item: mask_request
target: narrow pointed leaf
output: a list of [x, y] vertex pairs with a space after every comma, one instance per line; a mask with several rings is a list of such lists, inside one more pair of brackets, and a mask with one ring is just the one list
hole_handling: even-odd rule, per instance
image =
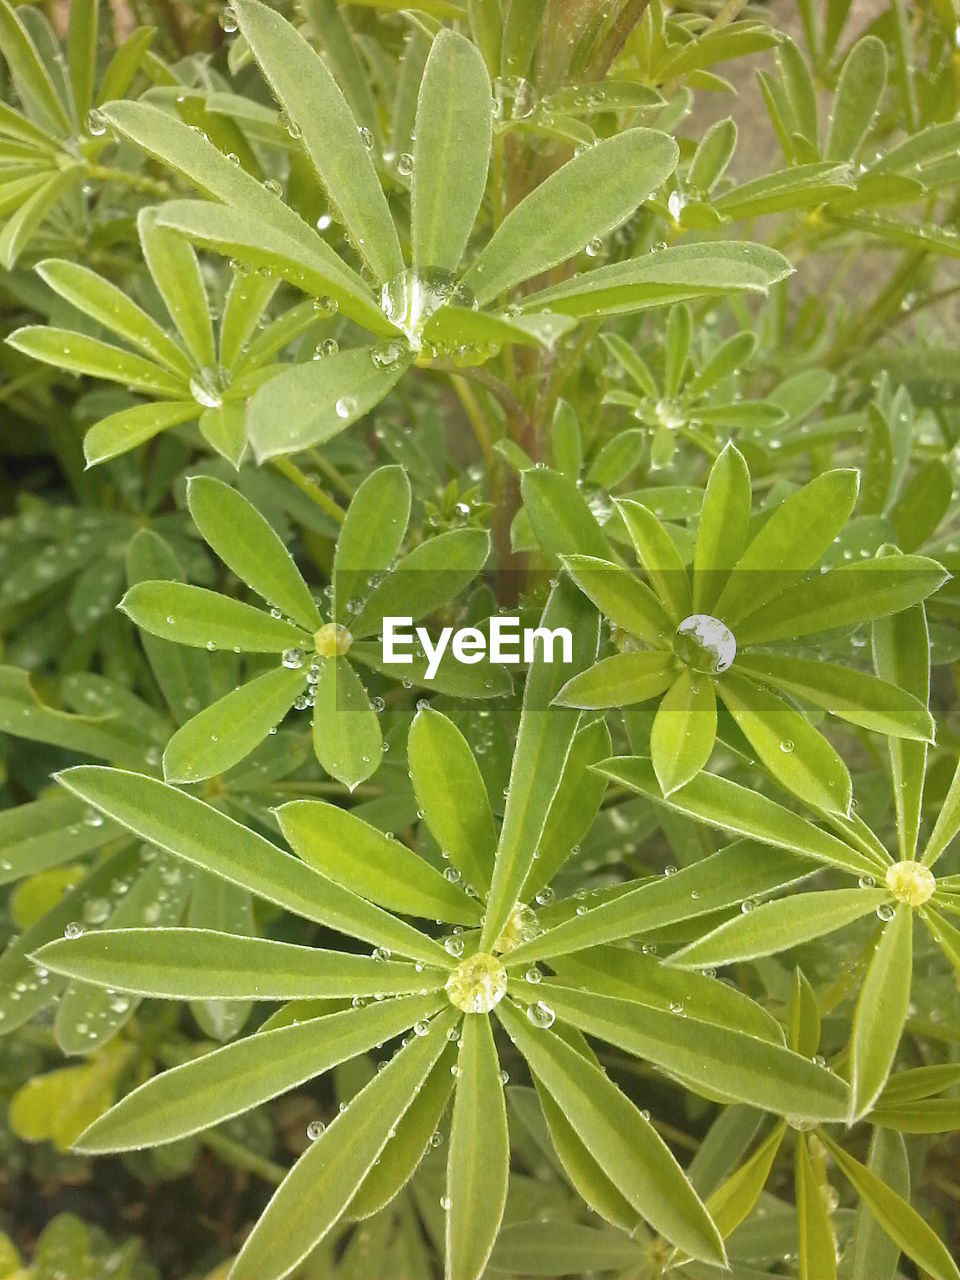
[[350, 662], [343, 657], [323, 660], [320, 664], [317, 682], [314, 687], [313, 742], [315, 756], [329, 774], [351, 789], [375, 772], [382, 758], [383, 744], [379, 720], [370, 703], [365, 687]]
[[351, 501], [338, 538], [333, 564], [334, 610], [338, 622], [349, 625], [349, 614], [356, 613], [356, 608], [348, 609], [353, 600], [362, 599], [370, 587], [372, 578], [390, 567], [400, 548], [409, 522], [411, 503], [411, 487], [405, 471], [400, 466], [385, 466], [371, 473], [358, 488]]
[[387, 1144], [392, 1130], [397, 1126], [447, 1045], [447, 1032], [453, 1024], [453, 1009], [434, 1018], [425, 1036], [415, 1036], [355, 1098], [299, 1160], [271, 1200], [233, 1265], [230, 1280], [264, 1280], [264, 1276], [282, 1277], [294, 1268], [347, 1210], [350, 1199]]
[[441, 1004], [437, 995], [418, 995], [383, 1002], [251, 1035], [156, 1076], [130, 1093], [81, 1135], [76, 1149], [91, 1153], [133, 1150], [182, 1138], [246, 1111], [407, 1030], [418, 1019], [430, 1016]]
[[404, 264], [395, 227], [369, 153], [360, 137], [356, 120], [328, 68], [294, 27], [278, 13], [255, 0], [238, 0], [237, 13], [241, 30], [285, 112], [302, 130], [303, 144], [331, 200], [336, 204], [362, 255], [382, 282], [391, 280], [403, 270]]
[[640, 562], [675, 626], [688, 616], [691, 610], [692, 600], [686, 568], [675, 544], [657, 517], [648, 508], [632, 500], [619, 500], [616, 505], [624, 521]]
[[443, 27], [435, 40], [426, 64], [420, 89], [415, 127], [414, 165], [412, 179], [412, 246], [414, 267], [420, 270], [438, 269], [456, 271], [483, 198], [492, 143], [491, 83], [481, 55], [469, 40]]
[[861, 987], [853, 1022], [851, 1041], [851, 1120], [859, 1118], [869, 1110], [882, 1090], [894, 1061], [908, 1009], [911, 987], [913, 912], [908, 906], [901, 904], [883, 932], [878, 946], [871, 960]]
[[393, 911], [456, 923], [478, 923], [482, 908], [409, 848], [343, 808], [325, 802], [304, 800], [284, 804], [276, 812], [282, 833], [297, 854], [327, 878]]
[[450, 1134], [447, 1173], [447, 1207], [445, 1249], [447, 1280], [477, 1280], [483, 1274], [500, 1226], [507, 1195], [510, 1147], [500, 1068], [489, 1017], [471, 1013], [464, 1018], [458, 1062], [459, 1072]]
[[244, 652], [278, 652], [302, 646], [309, 638], [301, 629], [283, 619], [273, 617], [264, 610], [201, 587], [175, 582], [147, 582], [134, 585], [123, 598], [120, 607], [134, 623], [155, 635], [183, 644], [212, 649], [237, 647]]
[[287, 1000], [329, 997], [373, 996], [375, 992], [424, 995], [442, 986], [446, 973], [389, 961], [198, 928], [109, 928], [50, 943], [35, 953], [38, 962], [56, 973], [112, 989], [166, 999]]
[[497, 837], [488, 795], [476, 760], [466, 740], [453, 721], [428, 706], [417, 712], [410, 729], [407, 749], [414, 790], [428, 827], [442, 849], [467, 883], [480, 892], [488, 891], [493, 867]]
[[571, 555], [563, 557], [564, 567], [579, 587], [594, 603], [603, 615], [628, 634], [654, 644], [662, 643], [662, 637], [672, 629], [670, 617], [659, 600], [649, 587], [628, 570], [607, 560], [585, 555]]
[[716, 734], [716, 699], [713, 683], [706, 677], [684, 668], [661, 700], [655, 717], [651, 734], [651, 754], [653, 766], [662, 790], [665, 795], [681, 787], [700, 772], [712, 755]]
[[667, 135], [647, 129], [631, 129], [600, 142], [568, 162], [537, 187], [504, 220], [464, 278], [482, 304], [580, 252], [592, 238], [605, 235], [624, 222], [676, 167], [678, 152], [675, 142]]
[[269, 523], [249, 501], [234, 489], [210, 476], [195, 476], [188, 481], [187, 498], [191, 515], [205, 540], [227, 567], [266, 601], [307, 630], [319, 629], [321, 619], [315, 601], [288, 551]]
[[280, 666], [242, 684], [187, 721], [168, 741], [163, 758], [164, 778], [170, 783], [189, 784], [224, 773], [244, 758], [278, 726], [306, 685], [306, 671], [290, 670]]
[[146, 776], [95, 766], [79, 766], [57, 775], [63, 786], [146, 840], [301, 916], [411, 957], [449, 967], [449, 957], [439, 944], [321, 876], [261, 836], [198, 799]]
[[721, 1239], [707, 1211], [674, 1158], [653, 1127], [604, 1073], [551, 1031], [532, 1027], [516, 1006], [506, 1000], [497, 1007], [497, 1015], [537, 1079], [554, 1098], [595, 1159], [637, 1212], [656, 1230], [691, 1256], [723, 1266], [726, 1260]]
[[616, 654], [600, 660], [579, 675], [570, 679], [556, 695], [555, 701], [562, 706], [590, 709], [625, 706], [646, 701], [663, 693], [673, 684], [676, 677], [675, 660], [671, 653], [660, 651], [640, 651]]
[[725, 585], [730, 572], [743, 550], [750, 515], [751, 487], [749, 472], [741, 453], [729, 442], [720, 454], [708, 477], [697, 533], [693, 566], [693, 610], [709, 613]]

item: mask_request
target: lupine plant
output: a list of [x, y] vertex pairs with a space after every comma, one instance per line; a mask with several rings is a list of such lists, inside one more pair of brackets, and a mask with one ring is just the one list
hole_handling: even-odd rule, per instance
[[609, 1274], [623, 1280], [960, 1280], [960, 864], [957, 328], [952, 260], [960, 256], [960, 9], [938, 4], [666, 4], [661, 0], [283, 0], [185, 4], [0, 1], [0, 1144], [0, 1277], [35, 1280], [418, 1280]]

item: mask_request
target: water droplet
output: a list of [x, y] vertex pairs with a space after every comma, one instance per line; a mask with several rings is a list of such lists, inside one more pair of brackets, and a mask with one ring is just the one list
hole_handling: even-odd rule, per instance
[[232, 381], [232, 375], [228, 369], [219, 366], [205, 366], [194, 373], [189, 382], [190, 393], [195, 401], [205, 408], [222, 408], [224, 394], [228, 391]]
[[218, 15], [218, 22], [223, 31], [228, 34], [235, 34], [239, 27], [237, 15], [232, 6], [228, 4], [221, 9]]
[[[467, 1013], [488, 1013], [502, 1000], [507, 988], [507, 976], [505, 968], [498, 958], [486, 952], [479, 952], [462, 961], [452, 973], [445, 984], [445, 990], [449, 1000], [456, 1007]], [[460, 938], [448, 938], [444, 944], [448, 952], [456, 957], [462, 954], [463, 944]], [[448, 944], [452, 942], [459, 942], [459, 950], [452, 950]]]
[[322, 1120], [313, 1120], [308, 1125], [306, 1129], [306, 1135], [309, 1141], [313, 1142], [319, 1139], [325, 1131], [326, 1126]]
[[876, 912], [877, 917], [882, 921], [886, 922], [892, 920], [895, 915], [895, 907], [889, 903], [882, 903], [877, 907]]
[[492, 112], [497, 121], [522, 120], [527, 119], [534, 114], [539, 104], [539, 98], [536, 90], [531, 82], [520, 76], [501, 76], [494, 79], [493, 84]]
[[721, 620], [707, 614], [694, 614], [684, 619], [677, 628], [673, 645], [675, 653], [687, 666], [706, 674], [720, 674], [732, 665], [737, 651], [736, 641], [732, 632]]
[[336, 402], [335, 409], [337, 416], [341, 419], [345, 420], [350, 418], [357, 413], [358, 403], [355, 397], [349, 396], [342, 396]]
[[748, 914], [754, 910], [757, 905], [756, 899], [748, 898], [741, 903], [741, 913]]
[[103, 112], [97, 108], [92, 108], [87, 113], [85, 120], [86, 130], [91, 136], [100, 137], [106, 134], [109, 126], [109, 121]]
[[779, 747], [780, 751], [785, 754], [789, 754], [793, 752], [795, 748], [795, 745], [793, 741], [789, 739], [785, 739], [780, 742]]
[[[320, 341], [317, 345], [314, 352], [313, 359], [318, 361], [337, 354], [340, 348], [337, 340], [331, 337], [329, 337]], [[349, 416], [349, 412], [345, 414], [340, 414], [339, 403], [338, 401], [337, 411], [340, 416]]]
[[64, 929], [64, 937], [68, 939], [74, 939], [78, 938], [82, 935], [83, 931], [81, 924], [74, 922], [69, 922]]
[[526, 1015], [531, 1024], [540, 1029], [548, 1029], [553, 1025], [556, 1016], [553, 1009], [542, 1001], [527, 1006]]
[[397, 165], [398, 172], [404, 176], [408, 176], [412, 174], [414, 166], [414, 158], [412, 154], [408, 153], [401, 153], [398, 158]]

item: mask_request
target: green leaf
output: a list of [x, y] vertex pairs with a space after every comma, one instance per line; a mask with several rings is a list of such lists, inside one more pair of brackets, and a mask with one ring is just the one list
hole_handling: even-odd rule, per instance
[[8, 271], [13, 269], [21, 254], [49, 214], [69, 190], [78, 183], [81, 171], [79, 166], [71, 165], [47, 178], [19, 207], [8, 219], [0, 232], [0, 262]]
[[610, 561], [613, 556], [610, 546], [596, 519], [576, 485], [559, 472], [542, 466], [522, 472], [521, 487], [524, 506], [541, 547], [550, 554], [562, 556], [584, 554]]
[[786, 1123], [780, 1123], [774, 1128], [749, 1159], [712, 1192], [705, 1203], [725, 1240], [751, 1213], [758, 1201], [769, 1176], [774, 1161], [779, 1151], [786, 1129]]
[[629, 705], [649, 700], [666, 691], [676, 680], [675, 660], [670, 652], [623, 652], [600, 660], [579, 675], [572, 678], [556, 695], [555, 702], [562, 706], [596, 709]]
[[420, 270], [440, 269], [452, 272], [458, 268], [484, 194], [492, 142], [491, 84], [483, 59], [473, 43], [451, 30], [441, 28], [426, 62], [417, 106], [411, 203], [413, 267]]
[[204, 409], [200, 416], [198, 425], [201, 434], [207, 443], [238, 470], [247, 448], [246, 425], [246, 410], [244, 404], [228, 403], [215, 407]]
[[933, 741], [934, 724], [929, 712], [919, 698], [887, 680], [880, 680], [856, 669], [815, 659], [805, 659], [767, 653], [744, 653], [737, 656], [736, 668], [742, 673], [858, 725], [889, 735], [927, 741]]
[[0, 0], [0, 51], [5, 57], [25, 107], [32, 110], [56, 136], [67, 136], [72, 130], [71, 122], [33, 41], [16, 10], [8, 0]]
[[628, 1272], [645, 1263], [647, 1252], [646, 1245], [623, 1233], [579, 1224], [571, 1221], [538, 1222], [534, 1220], [510, 1223], [502, 1229], [490, 1261], [491, 1271], [512, 1275], [537, 1276], [581, 1275], [592, 1271]]
[[147, 356], [184, 380], [188, 380], [193, 366], [184, 351], [155, 320], [138, 306], [125, 291], [86, 267], [61, 259], [47, 259], [36, 266], [37, 273], [57, 294], [102, 325], [112, 330]]
[[853, 1020], [850, 1050], [851, 1091], [850, 1116], [851, 1123], [868, 1112], [884, 1087], [895, 1057], [906, 1018], [910, 997], [912, 962], [913, 912], [908, 906], [901, 904], [885, 928], [862, 983]]
[[540, 840], [537, 859], [529, 871], [520, 896], [525, 901], [529, 901], [541, 889], [550, 883], [558, 870], [589, 832], [600, 808], [607, 786], [605, 779], [590, 767], [608, 756], [611, 739], [605, 722], [601, 719], [581, 727], [575, 736], [565, 763], [557, 791], [553, 798]]
[[96, 97], [96, 105], [101, 107], [115, 99], [123, 98], [130, 87], [141, 65], [147, 56], [156, 33], [156, 27], [145, 26], [135, 29], [117, 48], [107, 65], [100, 82]]
[[743, 455], [728, 441], [711, 469], [706, 487], [698, 525], [693, 564], [693, 607], [695, 611], [709, 613], [727, 583], [731, 571], [742, 553], [747, 535], [751, 504], [751, 481]]
[[[35, 359], [67, 372], [82, 374], [117, 382], [138, 391], [183, 402], [187, 391], [182, 379], [141, 356], [88, 336], [52, 326], [27, 326], [16, 330], [8, 337], [7, 342], [17, 350]], [[191, 412], [198, 413], [198, 407], [194, 405]], [[181, 403], [178, 408], [182, 410], [185, 406]]]
[[284, 718], [296, 698], [306, 688], [306, 671], [288, 670], [282, 666], [266, 672], [232, 690], [182, 725], [168, 741], [163, 757], [164, 779], [170, 783], [189, 784], [224, 773], [252, 752]]
[[[882, 1227], [866, 1205], [861, 1204], [858, 1214], [857, 1227], [852, 1246], [853, 1254], [852, 1280], [895, 1280], [900, 1254], [899, 1248], [885, 1233]], [[885, 1128], [876, 1128], [872, 1136], [868, 1161], [869, 1170], [904, 1200], [909, 1201], [910, 1189], [909, 1163], [904, 1141], [901, 1135]]]
[[134, 623], [155, 635], [184, 644], [211, 649], [236, 647], [245, 652], [281, 652], [289, 648], [298, 648], [309, 642], [309, 637], [299, 628], [258, 608], [207, 589], [177, 582], [146, 582], [136, 584], [127, 592], [119, 606]]
[[640, 503], [625, 499], [616, 501], [616, 507], [623, 519], [639, 560], [672, 621], [675, 626], [690, 614], [692, 604], [690, 585], [685, 566], [675, 544], [657, 517]]
[[653, 644], [660, 644], [664, 635], [672, 630], [671, 620], [663, 606], [649, 587], [628, 570], [607, 560], [581, 555], [570, 555], [563, 557], [563, 566], [579, 587], [593, 602], [603, 615], [628, 634]]
[[724, 241], [676, 246], [598, 268], [525, 298], [520, 305], [528, 312], [547, 308], [562, 314], [582, 317], [623, 314], [705, 296], [724, 296], [739, 290], [763, 293], [793, 270], [785, 258], [774, 250], [748, 242]]
[[373, 1004], [254, 1034], [162, 1073], [132, 1091], [84, 1133], [75, 1148], [89, 1154], [130, 1150], [177, 1140], [246, 1111], [407, 1030], [419, 1019], [428, 1017], [442, 1005], [437, 995], [417, 995]]
[[481, 305], [582, 251], [592, 238], [605, 235], [623, 223], [675, 168], [679, 152], [671, 137], [648, 129], [628, 129], [589, 148], [554, 172], [509, 213], [463, 278]]
[[365, 687], [349, 661], [339, 658], [322, 660], [319, 665], [319, 678], [314, 688], [313, 743], [315, 756], [327, 772], [350, 789], [373, 774], [379, 766], [383, 750], [382, 735], [378, 718], [370, 703]]
[[831, 745], [806, 718], [778, 696], [733, 670], [725, 673], [718, 683], [720, 698], [770, 774], [785, 788], [815, 808], [828, 812], [849, 813], [852, 797], [852, 783], [846, 765]]
[[344, 809], [326, 802], [303, 800], [282, 805], [275, 811], [282, 833], [296, 853], [325, 877], [392, 911], [453, 923], [479, 923], [482, 907], [406, 846]]
[[290, 119], [301, 129], [303, 144], [328, 195], [340, 211], [357, 248], [381, 281], [389, 281], [402, 272], [404, 265], [396, 230], [372, 161], [358, 131], [357, 123], [329, 70], [296, 29], [279, 14], [255, 0], [238, 0], [236, 10], [241, 30], [275, 94]]
[[754, 609], [736, 625], [737, 638], [745, 644], [765, 643], [850, 626], [903, 611], [921, 602], [936, 591], [947, 580], [947, 574], [936, 561], [915, 555], [885, 557], [847, 564], [794, 586], [760, 609]]
[[545, 643], [541, 640], [526, 680], [507, 797], [481, 939], [480, 949], [491, 949], [507, 924], [532, 864], [581, 714], [577, 710], [551, 707], [553, 698], [572, 672], [583, 669], [595, 657], [599, 640], [599, 618], [595, 610], [565, 578], [561, 578], [549, 597], [539, 625], [547, 631], [566, 626], [572, 639], [572, 663], [545, 661]]
[[796, 1135], [794, 1174], [797, 1203], [799, 1247], [799, 1273], [802, 1280], [836, 1280], [836, 1246], [829, 1216], [823, 1198], [821, 1184], [811, 1159], [806, 1134]]
[[448, 1030], [453, 1026], [455, 1010], [447, 1010], [432, 1021], [425, 1035], [414, 1036], [353, 1100], [299, 1160], [271, 1200], [237, 1258], [232, 1271], [233, 1280], [262, 1280], [266, 1275], [281, 1276], [293, 1269], [347, 1210], [351, 1196], [359, 1188], [446, 1047]]
[[84, 810], [71, 796], [47, 794], [36, 800], [0, 811], [0, 846], [3, 850], [3, 860], [0, 864], [0, 884], [6, 884], [59, 865], [115, 840], [119, 833], [117, 827], [109, 821], [86, 822]]
[[[773, 1112], [812, 1119], [838, 1121], [846, 1116], [849, 1095], [844, 1081], [823, 1067], [781, 1045], [676, 1012], [645, 1005], [640, 1018], [633, 1002], [597, 993], [593, 990], [579, 991], [545, 981], [537, 986], [515, 983], [518, 994], [522, 988], [554, 1010], [558, 1017], [586, 1033], [653, 1063], [687, 1085], [706, 1091], [707, 1096], [746, 1102]], [[532, 1070], [537, 1071], [536, 1061], [531, 1060]]]
[[0, 733], [5, 733], [118, 763], [136, 766], [144, 764], [146, 748], [142, 737], [114, 711], [90, 716], [68, 713], [41, 702], [31, 682], [29, 673], [16, 667], [0, 665]]
[[453, 1070], [457, 1060], [457, 1046], [452, 1043], [444, 1050], [417, 1096], [396, 1127], [396, 1132], [377, 1162], [365, 1178], [359, 1190], [350, 1202], [348, 1213], [354, 1219], [368, 1218], [386, 1206], [410, 1179], [432, 1144], [431, 1140], [438, 1129], [454, 1086]]
[[410, 729], [407, 746], [408, 760], [414, 790], [428, 827], [442, 850], [467, 883], [482, 894], [489, 889], [497, 841], [493, 817], [484, 782], [475, 758], [467, 742], [453, 721], [428, 706], [417, 711]]
[[153, 209], [143, 209], [138, 218], [138, 230], [144, 259], [166, 307], [188, 350], [200, 368], [216, 366], [217, 354], [206, 290], [195, 251], [185, 240], [157, 224]]
[[561, 984], [571, 983], [579, 989], [628, 1001], [646, 1008], [674, 1011], [681, 1006], [685, 1016], [740, 1032], [775, 1045], [784, 1045], [784, 1032], [774, 1017], [744, 994], [704, 974], [681, 973], [653, 957], [627, 947], [602, 947], [594, 947], [551, 961]]
[[[256, 937], [253, 897], [249, 892], [220, 878], [198, 871], [194, 876], [186, 922], [191, 929], [248, 937]], [[191, 1011], [196, 1022], [205, 1035], [224, 1043], [233, 1039], [241, 1032], [252, 1011], [252, 1001], [210, 998], [191, 1000]]]
[[328, 64], [340, 84], [355, 116], [360, 124], [368, 126], [378, 136], [377, 107], [371, 82], [357, 48], [357, 42], [345, 17], [335, 0], [307, 0], [304, 11], [308, 21], [319, 41]]
[[943, 460], [935, 457], [920, 466], [904, 487], [897, 502], [889, 512], [896, 534], [897, 545], [904, 552], [914, 551], [931, 537], [946, 514], [952, 499], [952, 476]]
[[600, 337], [606, 348], [635, 384], [641, 394], [654, 398], [659, 398], [660, 392], [651, 372], [639, 353], [620, 335], [612, 333], [602, 333]]
[[276, 293], [279, 282], [270, 276], [255, 272], [242, 273], [234, 272], [225, 299], [219, 329], [219, 362], [227, 368], [233, 369], [239, 362], [248, 344], [264, 320], [264, 313]]
[[307, 631], [320, 628], [321, 620], [315, 601], [287, 549], [272, 527], [251, 502], [231, 487], [209, 476], [194, 476], [188, 480], [187, 503], [194, 522], [207, 543], [228, 568], [265, 600]]
[[441, 945], [321, 876], [261, 836], [198, 799], [168, 785], [137, 774], [95, 766], [78, 766], [57, 775], [62, 785], [145, 840], [294, 913], [404, 955], [450, 968], [449, 958]]
[[767, 617], [770, 602], [780, 595], [821, 559], [850, 515], [857, 497], [859, 480], [858, 473], [852, 470], [836, 470], [822, 474], [778, 505], [739, 558], [716, 602], [717, 615], [736, 630], [738, 644], [742, 641], [737, 625], [744, 616], [762, 610]]
[[626, 1199], [653, 1228], [692, 1257], [724, 1266], [726, 1260], [721, 1238], [703, 1204], [656, 1130], [607, 1076], [552, 1031], [533, 1028], [513, 1004], [504, 1000], [497, 1008], [497, 1015], [535, 1076], [555, 1100], [597, 1163]]
[[510, 1147], [500, 1068], [489, 1017], [470, 1013], [464, 1018], [458, 1062], [459, 1072], [450, 1136], [447, 1170], [447, 1196], [445, 1254], [447, 1280], [475, 1280], [483, 1274], [500, 1226], [507, 1195]]
[[841, 1171], [848, 1179], [885, 1232], [919, 1267], [937, 1280], [958, 1280], [960, 1271], [943, 1244], [924, 1220], [901, 1196], [873, 1172], [845, 1152], [827, 1136], [821, 1133], [820, 1137]]
[[[265, 221], [263, 212], [250, 207], [248, 190], [229, 194], [242, 203], [240, 208], [230, 208], [205, 201], [175, 201], [162, 205], [156, 214], [159, 223], [198, 244], [251, 267], [288, 280], [295, 286], [320, 298], [333, 300], [343, 314], [375, 334], [395, 334], [396, 330], [355, 276], [320, 237], [313, 234], [298, 218], [299, 228], [288, 226], [285, 218], [275, 214]], [[291, 212], [278, 200], [280, 210]]]
[[409, 617], [415, 622], [452, 600], [474, 579], [487, 561], [490, 551], [490, 538], [486, 530], [462, 528], [447, 531], [425, 541], [401, 559], [369, 594], [360, 612], [355, 617], [350, 629], [355, 638], [379, 631], [385, 616]]
[[38, 962], [56, 973], [112, 989], [165, 999], [205, 999], [274, 1001], [328, 997], [372, 996], [376, 993], [426, 995], [442, 986], [446, 973], [405, 964], [197, 928], [112, 928], [46, 944], [35, 955]]
[[653, 766], [663, 793], [667, 795], [684, 785], [704, 767], [712, 754], [716, 735], [716, 699], [713, 682], [685, 667], [676, 678], [659, 704], [651, 732], [651, 754]]
[[142, 403], [110, 415], [94, 424], [86, 434], [83, 443], [84, 456], [88, 467], [110, 460], [139, 446], [163, 431], [196, 419], [199, 411], [197, 403], [191, 399]]
[[369, 348], [358, 348], [337, 353], [318, 361], [293, 366], [273, 378], [252, 397], [248, 410], [248, 433], [259, 463], [274, 456], [298, 451], [327, 441], [367, 414], [385, 397], [408, 367], [409, 357], [403, 353], [389, 366], [376, 363]]
[[650, 762], [636, 757], [621, 757], [606, 762], [596, 767], [610, 778], [670, 808], [709, 824], [860, 874], [873, 874], [878, 867], [854, 848], [770, 799], [722, 777], [702, 773], [669, 797], [663, 797]]
[[[918, 606], [873, 623], [873, 652], [875, 669], [879, 677], [902, 688], [927, 706], [930, 689], [930, 640], [924, 607]], [[926, 743], [888, 739], [900, 858], [904, 860], [912, 859], [916, 850], [920, 826], [927, 753]], [[889, 560], [896, 561], [903, 557], [890, 556]]]
[[[141, 635], [141, 642], [154, 676], [177, 722], [181, 724], [188, 720], [196, 708], [209, 702], [212, 697], [207, 659], [189, 647], [162, 640], [144, 631]], [[183, 580], [183, 570], [173, 551], [160, 535], [149, 529], [141, 529], [130, 542], [126, 556], [127, 579], [131, 585], [147, 580]]]
[[350, 601], [363, 595], [373, 578], [392, 564], [402, 544], [410, 517], [411, 501], [410, 483], [402, 466], [385, 466], [373, 471], [360, 485], [352, 498], [339, 534], [333, 563], [334, 611], [336, 622], [349, 624]]
[[884, 91], [887, 75], [887, 54], [883, 42], [874, 35], [866, 35], [855, 44], [845, 59], [839, 80], [824, 153], [826, 160], [847, 161], [854, 159], [869, 129]]
[[714, 123], [701, 137], [687, 172], [687, 183], [695, 190], [706, 194], [710, 192], [724, 174], [735, 151], [738, 133], [736, 124], [732, 118], [728, 117]]
[[724, 965], [784, 951], [842, 928], [853, 921], [868, 915], [890, 899], [886, 889], [857, 889], [836, 889], [808, 892], [753, 906], [749, 912], [726, 921], [670, 956], [669, 964], [689, 968]]

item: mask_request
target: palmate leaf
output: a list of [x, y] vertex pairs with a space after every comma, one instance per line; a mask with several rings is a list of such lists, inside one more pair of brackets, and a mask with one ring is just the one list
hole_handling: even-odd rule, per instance
[[431, 1016], [442, 1004], [444, 997], [414, 995], [339, 1012], [254, 1034], [157, 1075], [130, 1093], [82, 1135], [76, 1148], [91, 1153], [130, 1150], [177, 1140], [242, 1113], [409, 1029], [417, 1021]]
[[96, 766], [79, 766], [58, 775], [58, 780], [73, 793], [151, 843], [290, 911], [411, 958], [450, 967], [449, 956], [438, 943], [320, 875], [261, 836], [203, 802], [152, 778]]
[[554, 1098], [592, 1155], [631, 1205], [649, 1224], [692, 1257], [724, 1265], [725, 1255], [721, 1239], [707, 1211], [670, 1152], [652, 1126], [617, 1087], [599, 1070], [550, 1030], [532, 1028], [518, 1008], [506, 1000], [497, 1006], [497, 1015], [534, 1074]]
[[447, 1035], [456, 1020], [450, 1008], [433, 1019], [424, 1035], [416, 1035], [334, 1120], [291, 1170], [245, 1243], [231, 1271], [232, 1280], [263, 1280], [288, 1274], [346, 1211], [352, 1192], [358, 1189], [447, 1045]]

